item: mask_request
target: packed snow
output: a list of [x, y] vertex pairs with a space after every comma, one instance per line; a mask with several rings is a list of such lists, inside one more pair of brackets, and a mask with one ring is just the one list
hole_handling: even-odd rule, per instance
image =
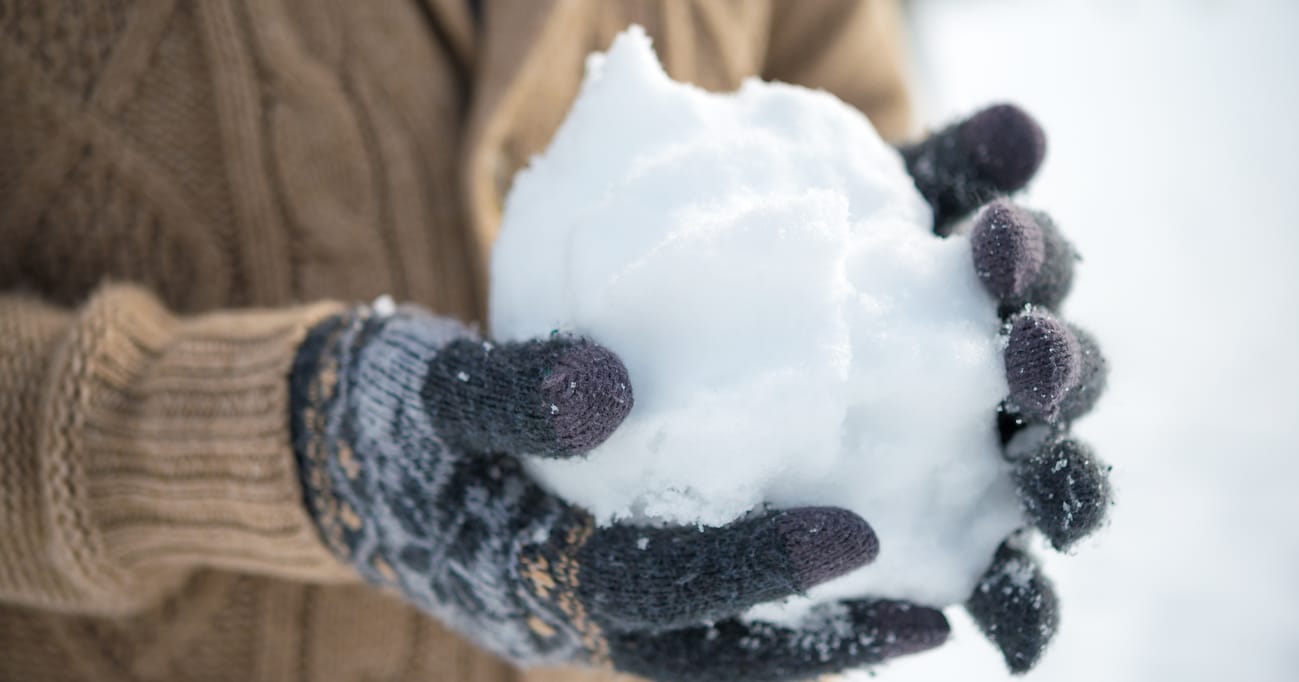
[[617, 39], [607, 54], [591, 56], [580, 95], [548, 150], [515, 178], [493, 259], [491, 321], [497, 338], [524, 339], [560, 331], [586, 335], [614, 350], [628, 367], [636, 398], [634, 410], [612, 437], [586, 458], [528, 464], [543, 484], [594, 513], [600, 522], [723, 524], [763, 506], [833, 505], [852, 509], [868, 520], [881, 540], [877, 562], [815, 590], [802, 602], [759, 607], [763, 618], [794, 618], [808, 604], [843, 597], [886, 596], [939, 606], [965, 601], [1005, 536], [1024, 522], [995, 433], [995, 408], [1007, 393], [995, 303], [977, 281], [967, 240], [932, 236], [930, 214], [894, 150], [883, 142], [863, 115], [827, 93], [750, 79], [736, 93], [714, 94], [668, 79], [643, 32], [634, 28]]

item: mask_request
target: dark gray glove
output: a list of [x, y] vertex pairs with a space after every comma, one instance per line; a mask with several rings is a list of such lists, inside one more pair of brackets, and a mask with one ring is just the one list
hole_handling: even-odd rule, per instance
[[[487, 649], [518, 663], [597, 664], [659, 680], [792, 680], [855, 668], [940, 645], [950, 632], [942, 612], [897, 601], [858, 600], [820, 607], [797, 628], [734, 618], [758, 603], [784, 598], [864, 565], [875, 557], [879, 542], [866, 522], [845, 509], [807, 508], [759, 512], [721, 528], [594, 526], [590, 515], [539, 488], [521, 468], [518, 456], [565, 457], [585, 453], [608, 437], [632, 407], [632, 390], [624, 367], [612, 353], [588, 341], [558, 336], [526, 343], [492, 345], [456, 322], [405, 307], [387, 315], [361, 306], [316, 327], [299, 352], [292, 376], [294, 441], [309, 506], [328, 545], [372, 583], [390, 588]], [[1007, 356], [1012, 394], [1002, 420], [1008, 432], [1026, 419], [1015, 405], [1036, 406], [1043, 422], [1057, 423], [1077, 398], [1083, 360], [1080, 336], [1066, 336], [1037, 314], [1021, 318], [1025, 331], [1012, 331]], [[998, 556], [969, 608], [1008, 655], [1039, 651], [1054, 626], [1054, 602], [1048, 584], [1026, 556], [1008, 545]], [[966, 164], [964, 172], [942, 164], [963, 158], [935, 137], [945, 157], [927, 160], [923, 145], [912, 157], [967, 189], [957, 192], [930, 182], [955, 215], [997, 188], [981, 170], [1003, 162], [993, 134], [979, 164]], [[1043, 500], [1039, 526], [1051, 524], [1059, 478], [1051, 466], [1033, 464], [1044, 450], [1026, 458], [1020, 485], [1025, 497]], [[976, 262], [1004, 262], [1019, 275], [1015, 296], [1030, 297], [1022, 282], [1040, 282], [1047, 258], [1034, 272], [1015, 245], [989, 238], [976, 247]], [[1040, 634], [1021, 643], [1035, 623]], [[997, 282], [1003, 265], [988, 270]]]
[[856, 514], [837, 508], [805, 508], [759, 512], [721, 528], [595, 526], [590, 515], [539, 488], [522, 469], [517, 456], [566, 457], [587, 451], [605, 439], [632, 407], [632, 391], [623, 365], [611, 352], [587, 341], [559, 336], [525, 343], [492, 345], [459, 324], [412, 308], [382, 315], [362, 306], [315, 328], [299, 352], [292, 376], [294, 440], [309, 508], [330, 548], [371, 582], [394, 590], [475, 642], [519, 664], [594, 664], [661, 680], [787, 680], [856, 667], [939, 645], [949, 632], [941, 612], [896, 602], [862, 601], [823, 610], [799, 629], [734, 620], [752, 605], [797, 594], [872, 561], [879, 547], [873, 530]]
[[[1014, 463], [1017, 489], [1028, 520], [1061, 552], [1102, 525], [1112, 498], [1107, 467], [1096, 460], [1087, 447], [1068, 435], [1070, 424], [1092, 408], [1106, 384], [1107, 365], [1091, 335], [1055, 315], [1072, 285], [1075, 251], [1046, 214], [1021, 208], [999, 197], [1024, 187], [1042, 163], [1046, 140], [1037, 122], [1015, 106], [1001, 105], [988, 108], [902, 151], [909, 173], [935, 213], [934, 233], [945, 236], [962, 226], [968, 227], [977, 275], [998, 301], [1009, 339], [1004, 355], [1010, 394], [1000, 410], [998, 423], [1006, 458]], [[1053, 587], [1024, 547], [1024, 532], [1006, 539], [966, 606], [976, 622], [1001, 651], [1012, 672], [1023, 673], [1035, 665], [1058, 627], [1058, 604]], [[977, 210], [974, 220], [963, 224], [961, 219]]]

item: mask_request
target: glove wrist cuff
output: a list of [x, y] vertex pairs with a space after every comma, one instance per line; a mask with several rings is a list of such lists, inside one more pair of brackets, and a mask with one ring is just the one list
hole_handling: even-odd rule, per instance
[[367, 489], [375, 485], [368, 472], [376, 468], [368, 461], [381, 456], [411, 461], [402, 466], [421, 466], [419, 459], [431, 457], [442, 448], [434, 446], [401, 447], [408, 443], [416, 444], [437, 440], [418, 394], [429, 362], [440, 346], [466, 330], [457, 323], [437, 318], [417, 309], [404, 308], [386, 315], [368, 306], [358, 306], [315, 325], [298, 349], [290, 379], [292, 436], [306, 503], [327, 545], [335, 555], [353, 564], [370, 581], [389, 585], [396, 579], [390, 565], [358, 565], [357, 546], [376, 510], [345, 499], [366, 500], [368, 496], [339, 495], [339, 489]]

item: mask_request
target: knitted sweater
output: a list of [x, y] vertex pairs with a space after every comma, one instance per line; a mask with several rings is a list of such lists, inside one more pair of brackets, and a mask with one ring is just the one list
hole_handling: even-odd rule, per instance
[[477, 22], [465, 0], [322, 2], [294, 0], [100, 0], [69, 2], [0, 2], [0, 495], [0, 680], [403, 680], [489, 682], [580, 678], [575, 672], [516, 672], [458, 639], [399, 599], [366, 586], [325, 549], [304, 507], [289, 440], [287, 377], [295, 349], [309, 327], [344, 303], [386, 294], [468, 320], [483, 320], [487, 257], [512, 175], [547, 143], [579, 88], [584, 58], [632, 21], [646, 25], [673, 77], [728, 90], [751, 74], [825, 88], [865, 110], [886, 135], [900, 135], [909, 119], [900, 78], [896, 6], [884, 0], [819, 0], [815, 3], [540, 0], [487, 2]]

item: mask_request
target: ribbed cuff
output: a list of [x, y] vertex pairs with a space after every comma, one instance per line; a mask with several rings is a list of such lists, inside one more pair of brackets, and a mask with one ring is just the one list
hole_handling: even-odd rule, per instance
[[288, 378], [297, 347], [312, 324], [337, 311], [337, 306], [325, 304], [275, 311], [243, 311], [180, 319], [166, 312], [149, 293], [130, 287], [110, 287], [89, 301], [57, 355], [45, 402], [44, 480], [55, 517], [53, 531], [78, 584], [110, 602], [113, 594], [129, 600], [151, 590], [139, 581], [185, 573], [174, 569], [210, 566], [310, 580], [339, 580], [355, 576], [325, 549], [304, 505], [290, 440]]
[[71, 321], [71, 315], [32, 297], [7, 294], [0, 301], [0, 601], [40, 606], [52, 606], [75, 601], [76, 596], [59, 571], [52, 569], [48, 555], [49, 517], [44, 499], [38, 444], [41, 438], [40, 410], [44, 378], [47, 374], [53, 342], [62, 336]]

